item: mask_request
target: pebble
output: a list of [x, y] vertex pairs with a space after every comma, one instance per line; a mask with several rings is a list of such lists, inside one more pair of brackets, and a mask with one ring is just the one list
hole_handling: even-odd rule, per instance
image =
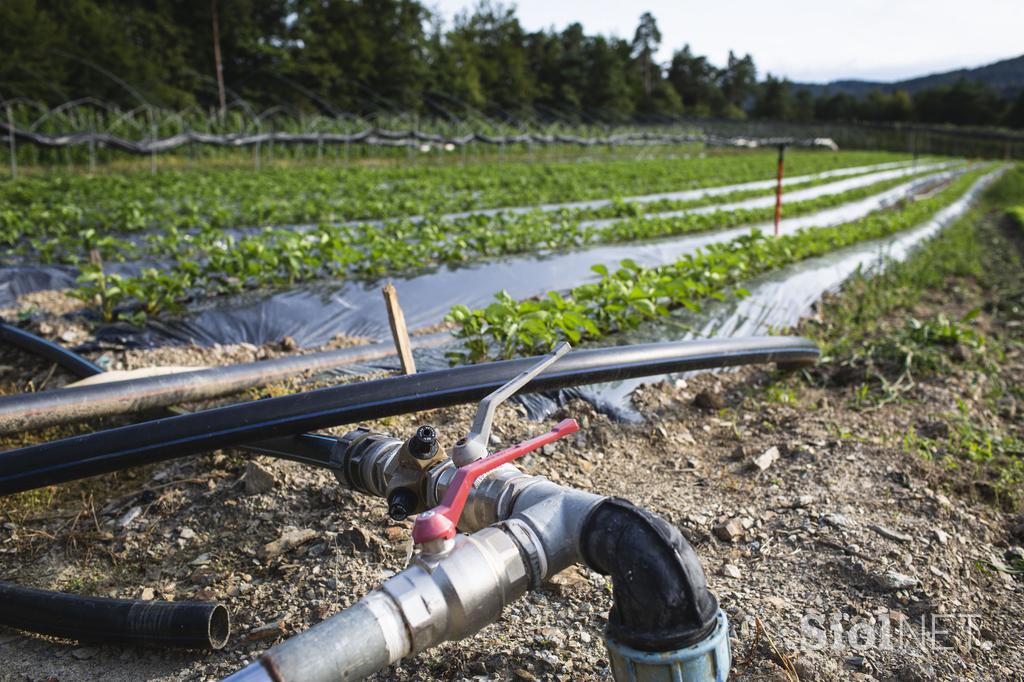
[[853, 528], [857, 525], [853, 521], [846, 516], [840, 513], [828, 513], [823, 516], [822, 521], [828, 525], [837, 528]]
[[726, 407], [724, 396], [719, 392], [706, 389], [698, 393], [694, 399], [693, 404], [699, 408], [710, 411], [715, 411], [723, 409]]
[[754, 467], [763, 472], [779, 459], [780, 455], [779, 449], [774, 445], [753, 460]]
[[155, 590], [151, 587], [144, 587], [141, 593], [140, 599], [144, 601], [150, 601], [155, 599]]
[[949, 541], [949, 536], [946, 532], [938, 528], [933, 529], [933, 534], [938, 543], [942, 545], [947, 545]]
[[293, 529], [282, 534], [278, 539], [264, 545], [259, 552], [262, 558], [267, 559], [277, 556], [288, 550], [308, 542], [317, 537], [317, 532], [312, 529]]
[[93, 658], [99, 653], [100, 649], [96, 647], [80, 647], [72, 651], [73, 657], [79, 660], [88, 660]]
[[722, 575], [729, 578], [733, 578], [737, 579], [741, 578], [741, 572], [739, 568], [733, 564], [725, 564], [722, 568]]
[[243, 476], [244, 487], [245, 493], [249, 495], [260, 494], [270, 491], [276, 485], [276, 480], [272, 473], [255, 461], [247, 462]]
[[125, 528], [129, 526], [132, 522], [140, 516], [142, 512], [142, 507], [136, 506], [129, 509], [118, 521], [118, 526]]
[[744, 532], [744, 528], [739, 519], [732, 519], [727, 522], [714, 526], [712, 529], [713, 534], [721, 540], [728, 542], [732, 542], [742, 536]]
[[895, 591], [907, 589], [914, 587], [918, 584], [918, 579], [895, 571], [888, 571], [880, 577], [878, 582], [882, 588], [891, 591]]
[[882, 536], [895, 541], [907, 543], [911, 542], [914, 539], [910, 536], [880, 525], [871, 525], [869, 528]]
[[194, 539], [196, 537], [196, 533], [191, 528], [187, 527], [182, 527], [179, 533], [179, 537], [186, 540]]

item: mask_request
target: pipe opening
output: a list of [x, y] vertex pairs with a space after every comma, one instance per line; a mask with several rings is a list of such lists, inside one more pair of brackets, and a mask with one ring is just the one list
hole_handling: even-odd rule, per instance
[[209, 614], [208, 629], [207, 627], [210, 648], [217, 650], [222, 649], [227, 643], [230, 633], [230, 615], [228, 609], [222, 604], [216, 604]]

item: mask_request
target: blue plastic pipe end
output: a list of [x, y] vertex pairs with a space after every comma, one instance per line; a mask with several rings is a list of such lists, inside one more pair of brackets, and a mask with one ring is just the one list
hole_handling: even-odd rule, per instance
[[706, 639], [685, 648], [662, 652], [652, 652], [642, 651], [617, 642], [606, 636], [605, 641], [610, 657], [613, 675], [616, 682], [723, 682], [728, 678], [731, 662], [728, 619], [720, 608], [716, 617], [716, 627]]

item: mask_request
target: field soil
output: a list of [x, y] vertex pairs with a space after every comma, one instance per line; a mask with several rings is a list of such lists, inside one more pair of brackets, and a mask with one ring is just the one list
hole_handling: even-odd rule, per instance
[[[946, 368], [881, 394], [850, 358], [832, 357], [817, 369], [789, 376], [762, 367], [649, 384], [633, 394], [644, 423], [614, 423], [585, 402], [571, 402], [542, 424], [528, 420], [516, 405], [500, 408], [494, 432], [503, 445], [520, 441], [568, 415], [581, 420], [583, 431], [523, 460], [524, 469], [566, 485], [629, 499], [666, 517], [690, 539], [732, 624], [733, 680], [843, 680], [1020, 679], [1024, 674], [1024, 636], [1021, 625], [1024, 524], [1013, 489], [1002, 487], [992, 470], [928, 453], [921, 444], [945, 442], [969, 420], [974, 428], [1021, 438], [1021, 393], [994, 396], [977, 352], [954, 344], [942, 350]], [[241, 457], [230, 450], [0, 500], [0, 579], [24, 585], [130, 598], [221, 600], [232, 612], [234, 634], [223, 652], [203, 653], [141, 649], [106, 643], [72, 643], [0, 629], [0, 680], [212, 680], [241, 668], [270, 646], [345, 608], [404, 565], [411, 551], [410, 524], [389, 521], [384, 502], [341, 489], [331, 474], [293, 463]], [[444, 645], [380, 673], [381, 680], [519, 679], [568, 680], [611, 679], [602, 634], [612, 597], [608, 578], [577, 566], [508, 608], [498, 621], [467, 641]], [[959, 278], [914, 303], [914, 317], [959, 319], [976, 308], [975, 326], [1000, 344], [999, 375], [1004, 385], [1024, 386], [1024, 336], [1019, 305], [1007, 307], [971, 278]], [[465, 406], [370, 423], [370, 427], [405, 437], [420, 424], [434, 424], [447, 446], [467, 430], [474, 409]], [[22, 390], [50, 367], [9, 350], [4, 352], [3, 391]], [[824, 304], [802, 330], [828, 334], [828, 306], [841, 304], [842, 296]], [[126, 366], [179, 360], [135, 355], [113, 358]], [[302, 542], [268, 554], [267, 546], [290, 533]], [[879, 325], [902, 326], [908, 314], [901, 309]], [[1004, 273], [1009, 286], [1019, 286], [1019, 271]], [[228, 354], [218, 362], [252, 359]]]

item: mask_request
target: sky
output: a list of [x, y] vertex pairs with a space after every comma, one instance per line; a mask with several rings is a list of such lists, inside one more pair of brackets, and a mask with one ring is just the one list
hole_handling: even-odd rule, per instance
[[[716, 65], [724, 65], [730, 49], [753, 56], [761, 78], [767, 73], [801, 82], [822, 82], [846, 78], [891, 81], [959, 68], [978, 66], [1024, 54], [1024, 0], [786, 0], [648, 0], [638, 3], [615, 0], [520, 0], [515, 3], [521, 24], [530, 31], [554, 27], [560, 30], [573, 21], [581, 22], [587, 33], [598, 33], [631, 39], [640, 14], [649, 10], [656, 18], [663, 37], [659, 60], [667, 62], [674, 51], [688, 42], [695, 53], [707, 56]], [[430, 0], [426, 2], [449, 20], [456, 12], [474, 6], [474, 0]]]

